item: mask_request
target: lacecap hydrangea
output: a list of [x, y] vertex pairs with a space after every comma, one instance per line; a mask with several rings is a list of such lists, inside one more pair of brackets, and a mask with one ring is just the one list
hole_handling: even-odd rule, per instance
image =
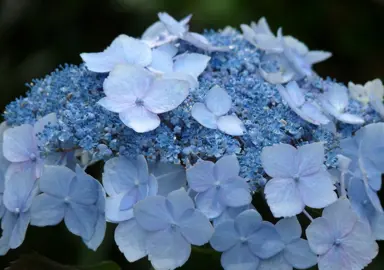
[[[264, 18], [250, 25], [241, 25], [242, 32], [230, 27], [217, 31], [207, 31], [202, 34], [189, 31], [190, 16], [178, 21], [166, 13], [159, 13], [159, 20], [149, 27], [139, 39], [121, 33], [104, 51], [80, 54], [84, 64], [62, 66], [44, 78], [30, 83], [26, 96], [10, 103], [4, 112], [5, 120], [1, 126], [1, 226], [0, 253], [4, 254], [22, 244], [28, 226], [53, 226], [63, 221], [70, 232], [80, 237], [89, 248], [96, 250], [105, 236], [106, 222], [118, 223], [114, 237], [119, 249], [131, 263], [147, 256], [154, 269], [174, 269], [183, 265], [189, 258], [192, 246], [208, 245], [221, 254], [221, 264], [225, 270], [282, 269], [307, 269], [317, 264], [320, 270], [335, 269], [363, 269], [379, 254], [376, 241], [384, 239], [384, 214], [378, 195], [384, 170], [384, 89], [381, 80], [377, 79], [362, 85], [350, 82], [347, 86], [329, 78], [323, 79], [313, 71], [312, 66], [331, 57], [330, 52], [309, 50], [305, 44], [279, 30], [274, 35]], [[263, 220], [251, 198], [262, 194], [276, 220], [275, 224]], [[102, 178], [98, 180], [87, 174], [85, 169], [100, 161], [104, 162]], [[296, 216], [304, 214], [311, 224], [303, 230]], [[321, 216], [314, 209], [324, 209]]]

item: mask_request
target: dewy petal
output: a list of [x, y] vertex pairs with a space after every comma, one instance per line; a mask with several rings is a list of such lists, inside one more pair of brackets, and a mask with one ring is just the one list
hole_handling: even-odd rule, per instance
[[223, 222], [216, 226], [213, 234], [211, 239], [210, 240], [210, 246], [217, 251], [222, 252], [228, 250], [239, 242], [240, 242], [240, 236], [237, 231], [235, 227], [235, 224], [233, 220], [229, 220], [224, 222]]
[[217, 116], [221, 116], [228, 113], [228, 112], [231, 108], [232, 104], [231, 98], [226, 91], [222, 88], [216, 85], [210, 89], [207, 94], [205, 98], [205, 103], [207, 107], [211, 112]]
[[213, 162], [209, 161], [199, 160], [195, 165], [186, 170], [188, 184], [191, 189], [197, 192], [201, 192], [205, 191], [214, 185], [215, 181], [216, 181], [213, 172], [215, 165]]
[[173, 68], [174, 72], [176, 72], [188, 74], [192, 75], [193, 77], [197, 79], [198, 77], [206, 68], [210, 59], [212, 59], [210, 57], [202, 54], [192, 53], [187, 53], [176, 56]]
[[133, 262], [139, 260], [147, 255], [146, 248], [147, 232], [142, 228], [138, 224], [135, 219], [131, 219], [131, 220], [120, 223], [116, 228], [114, 235], [115, 241], [119, 249], [124, 255], [129, 262]]
[[174, 269], [183, 265], [188, 259], [190, 255], [191, 251], [191, 246], [178, 231], [168, 230], [161, 230], [163, 231], [156, 232], [149, 236], [147, 239], [146, 245], [148, 250], [148, 258], [152, 264], [155, 269]]
[[12, 234], [10, 238], [9, 244], [10, 248], [15, 249], [20, 246], [23, 242], [24, 241], [26, 232], [29, 224], [30, 218], [30, 214], [31, 213], [28, 212], [24, 213], [20, 213], [17, 218], [16, 223], [12, 231]]
[[154, 130], [160, 125], [160, 119], [156, 114], [151, 112], [142, 106], [136, 106], [126, 110], [119, 113], [120, 120], [127, 126], [139, 133], [142, 133]]
[[13, 128], [6, 129], [3, 135], [3, 153], [6, 159], [7, 159], [11, 162], [22, 162], [30, 160], [32, 154], [37, 155], [38, 150], [37, 149], [37, 145], [35, 136], [33, 126], [28, 124], [24, 124]]
[[221, 202], [220, 194], [219, 190], [214, 187], [212, 187], [207, 190], [203, 192], [197, 194], [195, 198], [196, 207], [201, 211], [202, 211], [204, 215], [211, 219], [218, 217], [224, 210], [226, 206]]
[[133, 209], [124, 210], [120, 210], [121, 201], [122, 199], [125, 195], [125, 193], [120, 193], [120, 194], [106, 198], [105, 214], [107, 221], [117, 223], [131, 219], [134, 215], [133, 213]]
[[297, 172], [295, 164], [295, 158], [297, 154], [297, 149], [289, 144], [276, 144], [272, 146], [264, 147], [261, 154], [261, 161], [263, 168], [268, 175], [272, 177], [293, 177]]
[[309, 268], [313, 266], [317, 263], [317, 257], [311, 250], [309, 246], [307, 241], [303, 239], [297, 239], [297, 240], [287, 245], [284, 250], [284, 256], [287, 261], [295, 268], [300, 269], [305, 269]]
[[157, 114], [167, 112], [172, 110], [179, 106], [186, 98], [189, 93], [189, 83], [185, 81], [181, 80], [169, 79], [156, 79], [152, 85], [151, 88], [143, 99], [145, 108], [152, 112]]
[[43, 227], [44, 226], [50, 226], [59, 224], [63, 220], [65, 212], [65, 208], [66, 208], [64, 200], [60, 199], [44, 193], [42, 193], [34, 198], [32, 203], [30, 212], [31, 214], [31, 225]]
[[260, 214], [255, 210], [251, 209], [244, 211], [238, 215], [235, 219], [234, 223], [237, 234], [238, 233], [240, 237], [247, 237], [255, 232], [262, 224], [262, 218]]
[[156, 231], [165, 229], [169, 227], [172, 219], [166, 204], [166, 198], [161, 196], [152, 196], [138, 202], [134, 207], [134, 215], [136, 219], [140, 226], [149, 231]]
[[301, 227], [297, 217], [293, 217], [289, 218], [285, 218], [280, 220], [275, 224], [275, 228], [276, 228], [281, 237], [283, 242], [287, 244], [291, 242], [300, 238], [302, 233]]
[[302, 199], [304, 204], [312, 208], [323, 208], [333, 203], [337, 200], [337, 196], [334, 190], [336, 189], [332, 182], [331, 176], [328, 172], [324, 170], [320, 170], [319, 172], [311, 175], [305, 176], [300, 178], [298, 185]]
[[257, 269], [257, 268], [259, 264], [259, 258], [252, 254], [247, 245], [243, 245], [239, 242], [238, 244], [223, 253], [221, 257], [221, 264], [225, 270], [252, 270]]
[[313, 252], [319, 255], [322, 255], [328, 252], [332, 247], [334, 243], [335, 237], [334, 232], [331, 226], [325, 218], [319, 217], [312, 221], [312, 223], [307, 227], [306, 231], [306, 235], [310, 247]]
[[39, 180], [39, 187], [42, 192], [61, 198], [65, 198], [69, 194], [70, 190], [70, 186], [72, 181], [76, 175], [72, 170], [63, 166], [46, 166], [43, 174]]
[[220, 189], [220, 198], [222, 202], [228, 206], [233, 207], [238, 207], [250, 204], [252, 200], [252, 197], [250, 193], [250, 188], [248, 183], [242, 178], [237, 176], [232, 178], [222, 185]]
[[266, 198], [268, 204], [272, 212], [275, 217], [290, 217], [301, 213], [305, 206], [302, 201], [300, 193], [296, 183], [294, 179], [290, 178], [273, 178], [267, 182], [264, 191]]
[[240, 172], [240, 166], [238, 161], [236, 155], [227, 155], [222, 157], [215, 163], [213, 169], [214, 176], [217, 181], [225, 182], [224, 181], [226, 180], [234, 177], [238, 177], [238, 176]]
[[271, 223], [267, 222], [263, 222], [263, 223], [256, 232], [251, 235], [248, 239], [249, 247], [253, 253], [262, 259], [267, 259], [273, 256], [282, 251], [284, 247], [284, 243], [282, 241], [280, 236], [277, 231]]
[[184, 213], [180, 220], [178, 224], [181, 233], [184, 237], [190, 244], [199, 246], [203, 245], [208, 242], [211, 238], [213, 234], [214, 230], [212, 226], [207, 217], [203, 215], [200, 211], [194, 209], [190, 209]]
[[123, 34], [118, 36], [104, 52], [96, 53], [82, 53], [81, 56], [86, 65], [89, 70], [96, 72], [108, 72], [112, 70], [117, 65], [122, 64], [126, 64], [137, 65], [145, 67], [151, 63], [152, 57], [151, 51], [148, 45], [144, 42], [140, 40], [130, 37]]
[[242, 121], [234, 114], [232, 115], [228, 115], [219, 117], [217, 121], [217, 125], [219, 130], [229, 135], [234, 136], [243, 136], [246, 130], [244, 125]]
[[208, 110], [205, 104], [201, 103], [195, 103], [192, 108], [191, 114], [193, 118], [197, 121], [202, 125], [207, 128], [213, 129], [217, 129], [217, 118], [213, 113]]
[[311, 65], [321, 62], [326, 60], [332, 56], [332, 53], [324, 51], [309, 51], [304, 57], [306, 62], [310, 64]]

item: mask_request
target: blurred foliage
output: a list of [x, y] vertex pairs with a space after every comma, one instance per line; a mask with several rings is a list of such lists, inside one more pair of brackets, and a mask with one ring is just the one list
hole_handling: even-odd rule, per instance
[[[323, 76], [329, 76], [344, 82], [352, 81], [360, 83], [379, 77], [384, 78], [384, 0], [378, 0], [254, 0], [60, 0], [0, 0], [0, 74], [1, 108], [17, 97], [24, 94], [27, 88], [23, 85], [35, 78], [41, 78], [63, 63], [79, 64], [81, 60], [78, 53], [103, 50], [118, 34], [123, 33], [133, 36], [140, 36], [147, 26], [157, 20], [157, 11], [167, 11], [178, 19], [192, 12], [191, 28], [195, 31], [212, 28], [217, 29], [230, 25], [238, 28], [240, 24], [256, 20], [264, 15], [274, 31], [281, 25], [285, 34], [293, 35], [313, 49], [321, 49], [333, 52], [334, 56], [329, 60], [317, 66], [316, 70]], [[4, 257], [0, 258], [1, 270], [11, 261], [17, 260], [20, 254], [36, 252], [65, 265], [87, 265], [109, 260], [116, 261], [124, 269], [152, 269], [146, 259], [129, 265], [114, 243], [113, 236], [115, 225], [109, 223], [106, 239], [97, 252], [87, 250], [79, 238], [69, 233], [62, 224], [55, 227], [40, 228], [30, 227], [24, 244], [17, 251], [11, 251]], [[194, 250], [190, 259], [182, 269], [220, 269], [218, 254], [198, 250]], [[271, 215], [262, 199], [258, 195], [255, 204], [265, 218], [270, 219]], [[378, 258], [367, 269], [384, 269]], [[12, 270], [33, 268], [13, 266]]]

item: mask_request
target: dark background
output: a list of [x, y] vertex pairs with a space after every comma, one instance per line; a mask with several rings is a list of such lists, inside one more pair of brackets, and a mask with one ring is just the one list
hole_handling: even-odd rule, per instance
[[[277, 0], [46, 0], [0, 0], [0, 78], [1, 108], [26, 91], [24, 84], [35, 78], [43, 77], [61, 64], [68, 63], [78, 64], [81, 60], [79, 56], [80, 52], [90, 52], [103, 50], [120, 32], [133, 36], [140, 36], [147, 26], [157, 20], [156, 13], [165, 10], [176, 18], [181, 18], [190, 13], [194, 14], [190, 25], [193, 31], [222, 28], [228, 25], [238, 28], [241, 23], [248, 23], [265, 15], [274, 32], [281, 25], [285, 34], [293, 35], [307, 44], [310, 49], [321, 49], [333, 52], [334, 57], [315, 67], [319, 74], [332, 77], [346, 83], [351, 80], [358, 83], [384, 77], [384, 0], [351, 0], [347, 1], [329, 0], [293, 0], [289, 1]], [[29, 228], [25, 243], [17, 251], [11, 251], [4, 257], [0, 259], [0, 270], [10, 261], [17, 259], [20, 254], [36, 251], [63, 264], [88, 264], [106, 260], [115, 260], [124, 269], [151, 269], [146, 259], [133, 264], [128, 264], [113, 243], [113, 226], [109, 227], [105, 241], [96, 253], [87, 250], [78, 238], [67, 232], [63, 225], [51, 228]], [[215, 254], [205, 254], [201, 252], [193, 252], [191, 259], [183, 269], [216, 269], [220, 258]], [[384, 269], [384, 252], [367, 269]], [[263, 214], [262, 200], [258, 200], [256, 206]], [[27, 269], [43, 269], [33, 268], [31, 263]], [[268, 217], [270, 213], [264, 213], [264, 217]]]

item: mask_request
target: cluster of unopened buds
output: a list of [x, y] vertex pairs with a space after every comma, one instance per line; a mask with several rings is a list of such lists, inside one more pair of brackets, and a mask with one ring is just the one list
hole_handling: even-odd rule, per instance
[[[70, 232], [79, 236], [90, 249], [96, 250], [104, 239], [107, 222], [117, 223], [114, 238], [117, 245], [130, 263], [147, 256], [154, 269], [174, 269], [183, 265], [190, 256], [192, 246], [205, 246], [221, 253], [221, 266], [227, 270], [280, 269], [306, 269], [318, 264], [319, 270], [339, 270], [364, 269], [378, 254], [377, 240], [384, 240], [384, 213], [378, 196], [384, 171], [384, 126], [383, 83], [377, 79], [362, 85], [350, 83], [348, 87], [331, 79], [321, 79], [312, 69], [312, 65], [331, 57], [330, 52], [310, 51], [306, 45], [291, 36], [284, 36], [281, 29], [274, 35], [264, 18], [250, 25], [241, 25], [242, 33], [229, 27], [217, 32], [208, 30], [203, 35], [189, 31], [190, 15], [179, 22], [165, 13], [159, 13], [159, 21], [150, 26], [139, 39], [120, 34], [102, 53], [81, 53], [84, 64], [77, 66], [65, 66], [43, 79], [32, 82], [27, 97], [18, 99], [7, 106], [1, 128], [1, 170], [0, 179], [2, 236], [0, 240], [0, 254], [5, 254], [23, 243], [28, 226], [53, 226], [63, 221]], [[263, 220], [252, 200], [252, 196], [263, 196], [276, 220], [275, 224]], [[86, 169], [98, 161], [105, 162], [101, 182], [86, 173]], [[306, 216], [311, 224], [303, 231], [296, 215]]]

